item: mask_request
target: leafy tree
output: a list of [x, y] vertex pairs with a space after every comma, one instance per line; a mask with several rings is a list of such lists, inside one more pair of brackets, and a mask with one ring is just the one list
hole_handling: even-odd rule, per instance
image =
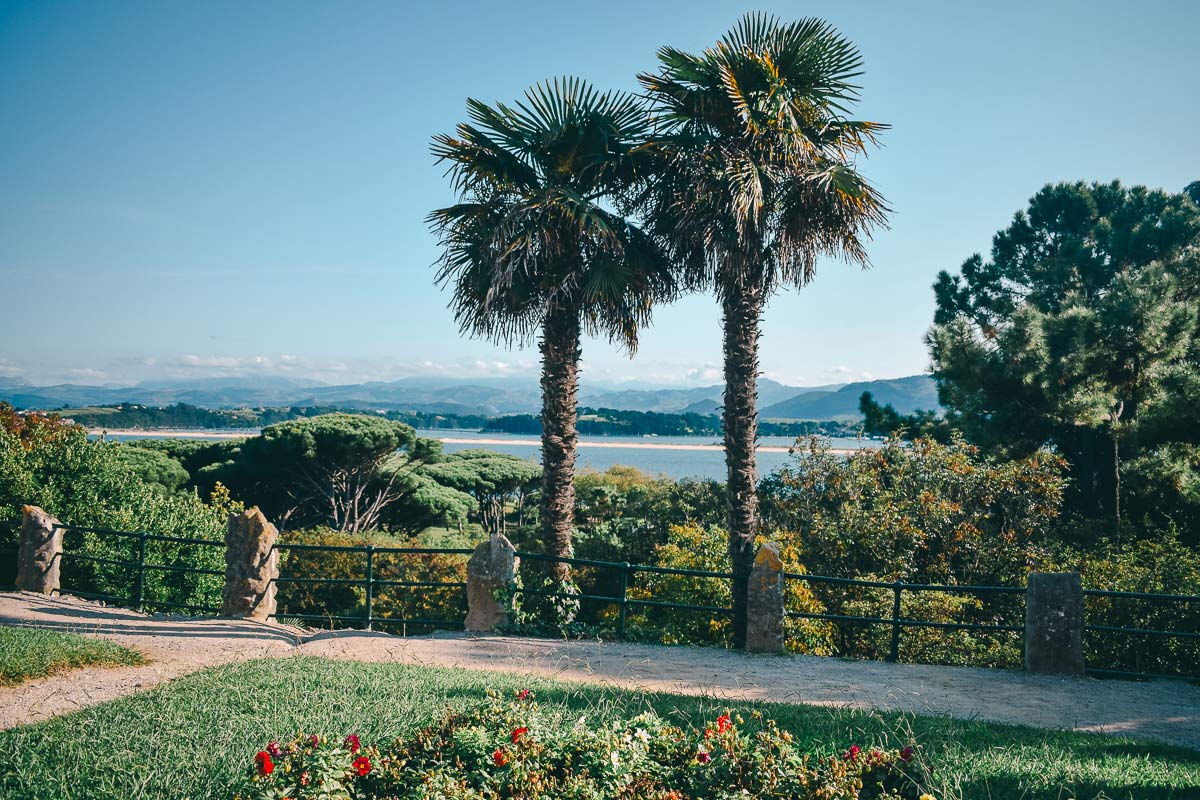
[[935, 411], [918, 409], [912, 414], [900, 414], [892, 404], [879, 405], [870, 391], [864, 391], [860, 397], [859, 409], [863, 417], [863, 431], [869, 435], [896, 436], [908, 439], [933, 439], [942, 443], [949, 443], [954, 431], [952, 424]]
[[[647, 153], [642, 143], [650, 130], [646, 111], [635, 97], [620, 93], [600, 93], [581, 80], [568, 78], [535, 86], [513, 106], [468, 100], [469, 122], [458, 125], [456, 134], [435, 136], [433, 154], [446, 163], [462, 202], [429, 215], [444, 248], [437, 281], [453, 288], [452, 306], [463, 331], [508, 344], [528, 341], [539, 335], [542, 361], [542, 539], [546, 554], [563, 557], [571, 554], [578, 370], [581, 334], [602, 335], [633, 352], [640, 328], [649, 323], [654, 302], [672, 297], [674, 284], [669, 264], [648, 236], [612, 209], [612, 199], [640, 176]], [[565, 581], [570, 573], [564, 563], [552, 567], [551, 578]]]
[[161, 487], [164, 492], [173, 493], [181, 489], [188, 483], [190, 476], [180, 462], [161, 451], [125, 445], [117, 445], [116, 452], [118, 459], [131, 470], [144, 483]]
[[[412, 428], [402, 423], [371, 416], [338, 413], [280, 423], [266, 427], [260, 436], [245, 440], [236, 459], [217, 474], [244, 497], [253, 498], [267, 514], [287, 527], [305, 527], [323, 524], [344, 532], [359, 532], [377, 525], [388, 506], [404, 497], [413, 487], [404, 477], [418, 466], [423, 455], [434, 455], [430, 442], [419, 443]], [[409, 455], [399, 463], [394, 460], [401, 449]]]
[[1195, 531], [1200, 522], [1200, 420], [1194, 400], [1200, 393], [1200, 209], [1186, 195], [1111, 184], [1057, 184], [1044, 187], [995, 239], [989, 260], [973, 255], [955, 277], [943, 271], [937, 279], [935, 324], [928, 336], [940, 398], [970, 440], [998, 453], [1020, 458], [1046, 445], [1069, 460], [1071, 479], [1070, 507], [1092, 517], [1120, 521], [1123, 515], [1173, 518]]
[[734, 572], [734, 643], [745, 644], [746, 591], [758, 528], [756, 453], [758, 352], [761, 316], [769, 298], [779, 287], [806, 285], [813, 277], [818, 256], [833, 255], [866, 265], [864, 242], [872, 227], [883, 222], [886, 210], [882, 198], [855, 169], [854, 159], [868, 148], [884, 125], [847, 119], [847, 108], [857, 97], [862, 60], [855, 46], [820, 19], [785, 24], [764, 14], [747, 15], [713, 47], [698, 56], [668, 47], [659, 50], [660, 71], [638, 76], [655, 105], [662, 131], [655, 141], [661, 159], [644, 203], [654, 231], [667, 241], [689, 284], [714, 288], [722, 309], [724, 333], [724, 433], [728, 478], [730, 554]]
[[483, 528], [490, 534], [504, 534], [506, 506], [510, 498], [516, 500], [521, 507], [525, 497], [541, 478], [541, 468], [517, 456], [483, 450], [466, 450], [446, 457], [422, 469], [422, 474], [443, 485], [475, 497], [478, 517]]

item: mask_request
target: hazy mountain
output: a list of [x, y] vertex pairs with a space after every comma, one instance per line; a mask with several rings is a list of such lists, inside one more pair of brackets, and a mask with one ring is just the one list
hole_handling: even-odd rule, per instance
[[[55, 409], [128, 402], [161, 406], [181, 402], [208, 408], [276, 406], [333, 406], [364, 409], [407, 410], [434, 413], [500, 415], [540, 411], [539, 385], [529, 378], [465, 379], [425, 377], [347, 385], [321, 385], [278, 376], [146, 381], [130, 387], [73, 385], [35, 386], [19, 378], [0, 378], [0, 398], [20, 408]], [[862, 391], [872, 391], [881, 403], [892, 403], [901, 411], [938, 407], [932, 381], [927, 375], [895, 380], [817, 387], [791, 387], [765, 378], [759, 381], [759, 405], [765, 418], [814, 419], [857, 418], [857, 400]], [[687, 388], [656, 388], [586, 387], [580, 393], [581, 406], [667, 413], [720, 413], [723, 385]]]
[[930, 375], [917, 375], [891, 380], [881, 380], [848, 384], [835, 391], [815, 391], [802, 394], [760, 409], [762, 416], [768, 419], [807, 420], [856, 419], [860, 416], [858, 409], [859, 400], [863, 391], [870, 391], [879, 404], [892, 404], [899, 413], [909, 414], [919, 409], [939, 409], [935, 382]]

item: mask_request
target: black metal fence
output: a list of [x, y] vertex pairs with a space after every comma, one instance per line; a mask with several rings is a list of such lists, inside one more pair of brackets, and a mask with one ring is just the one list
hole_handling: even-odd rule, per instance
[[[405, 634], [440, 628], [461, 628], [466, 611], [465, 561], [473, 550], [457, 548], [419, 548], [289, 543], [275, 544], [281, 556], [278, 616], [327, 626], [395, 630]], [[206, 551], [208, 561], [225, 547], [221, 541], [65, 525], [68, 534], [63, 554], [63, 592], [137, 609], [166, 609], [218, 614], [222, 568], [196, 566], [195, 551]], [[919, 584], [788, 573], [784, 577], [820, 596], [820, 588], [873, 591], [876, 608], [887, 607], [887, 613], [839, 613], [787, 611], [788, 618], [879, 629], [887, 633], [886, 661], [900, 661], [906, 630], [966, 631], [987, 636], [1008, 636], [1013, 647], [1020, 647], [1024, 630], [1024, 587]], [[1102, 676], [1200, 679], [1200, 632], [1145, 624], [1088, 624], [1084, 632], [1089, 673]], [[678, 602], [672, 599], [635, 596], [629, 591], [638, 575], [672, 575], [731, 582], [732, 573], [547, 556], [519, 551], [517, 555], [526, 562], [567, 564], [576, 570], [609, 570], [611, 580], [601, 584], [616, 587], [611, 595], [592, 591], [573, 593], [515, 586], [517, 596], [564, 599], [611, 609], [604, 632], [616, 638], [627, 638], [630, 609], [656, 609], [728, 618], [733, 612], [728, 606]], [[1200, 620], [1200, 596], [1085, 589], [1088, 619], [1110, 621], [1113, 602], [1152, 604], [1158, 611], [1145, 620]], [[977, 599], [986, 621], [922, 619], [904, 614], [904, 598], [929, 594], [965, 595]], [[1152, 669], [1154, 648], [1145, 648], [1146, 641], [1168, 642], [1189, 649], [1174, 661], [1193, 666], [1173, 673]], [[341, 587], [351, 592], [336, 608], [311, 604], [329, 602], [316, 594], [306, 602], [298, 591], [312, 586]], [[122, 539], [129, 545], [127, 559], [80, 552], [96, 539]], [[149, 543], [174, 545], [172, 560], [154, 561], [148, 555]], [[148, 578], [163, 574], [191, 581], [157, 582], [151, 592]], [[333, 576], [324, 568], [328, 559], [348, 559]], [[443, 615], [430, 614], [429, 595], [436, 593]], [[185, 599], [165, 591], [172, 588], [194, 593]], [[424, 559], [424, 573], [412, 574], [411, 566]], [[381, 598], [394, 613], [379, 610]], [[116, 592], [112, 586], [126, 584], [128, 591]], [[1132, 659], [1137, 669], [1123, 669]]]

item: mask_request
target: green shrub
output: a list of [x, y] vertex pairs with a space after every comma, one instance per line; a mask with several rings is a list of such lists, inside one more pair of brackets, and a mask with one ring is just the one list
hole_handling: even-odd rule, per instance
[[[282, 537], [285, 543], [334, 547], [354, 547], [353, 551], [307, 550], [284, 550], [280, 562], [280, 579], [277, 596], [279, 616], [312, 615], [329, 618], [328, 624], [335, 627], [359, 627], [366, 614], [365, 600], [366, 554], [361, 548], [371, 545], [382, 548], [415, 548], [430, 547], [421, 538], [405, 539], [378, 533], [352, 535], [324, 529], [286, 533]], [[443, 586], [396, 586], [384, 583], [375, 586], [372, 604], [372, 615], [377, 629], [419, 631], [434, 627], [446, 627], [445, 623], [410, 623], [406, 628], [402, 620], [447, 620], [452, 628], [459, 625], [466, 615], [465, 589], [461, 585]], [[376, 581], [416, 583], [465, 583], [467, 555], [439, 554], [408, 554], [379, 552], [374, 555], [373, 575]], [[288, 583], [293, 578], [333, 582]], [[305, 620], [310, 625], [321, 625], [320, 620]], [[353, 618], [339, 622], [332, 617]]]
[[417, 800], [481, 800], [485, 798], [607, 800], [723, 800], [786, 797], [798, 800], [887, 798], [917, 800], [928, 773], [913, 746], [892, 750], [848, 748], [840, 755], [822, 757], [800, 751], [792, 735], [756, 711], [748, 722], [722, 714], [701, 729], [680, 726], [649, 711], [629, 719], [595, 720], [542, 711], [527, 689], [508, 702], [493, 695], [488, 702], [473, 709], [448, 711], [435, 723], [384, 747], [362, 747], [356, 734], [343, 737], [301, 736], [284, 744], [272, 742], [252, 757], [247, 779], [236, 795], [243, 800], [277, 800], [281, 798], [401, 798]]

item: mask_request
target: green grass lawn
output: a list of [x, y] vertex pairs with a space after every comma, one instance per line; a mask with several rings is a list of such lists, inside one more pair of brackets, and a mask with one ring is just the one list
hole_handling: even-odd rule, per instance
[[[757, 706], [681, 696], [620, 691], [489, 673], [388, 664], [368, 664], [308, 657], [257, 661], [212, 669], [170, 682], [152, 691], [97, 706], [39, 724], [0, 732], [0, 796], [9, 800], [40, 798], [220, 798], [268, 739], [286, 739], [301, 731], [339, 736], [356, 731], [365, 742], [384, 743], [433, 719], [445, 705], [473, 703], [490, 687], [506, 692], [528, 687], [535, 691], [540, 703], [575, 721], [581, 714], [598, 721], [653, 708], [663, 715], [701, 723], [728, 709], [744, 712]], [[1155, 798], [1200, 798], [1200, 752], [1132, 740], [936, 718], [873, 714], [799, 706], [765, 705], [766, 711], [816, 752], [840, 752], [853, 743], [902, 745], [914, 737], [926, 749], [940, 786], [937, 798]]]
[[90, 665], [114, 666], [144, 664], [145, 660], [139, 653], [111, 642], [86, 638], [76, 634], [20, 627], [0, 627], [0, 686], [14, 685], [20, 682]]

